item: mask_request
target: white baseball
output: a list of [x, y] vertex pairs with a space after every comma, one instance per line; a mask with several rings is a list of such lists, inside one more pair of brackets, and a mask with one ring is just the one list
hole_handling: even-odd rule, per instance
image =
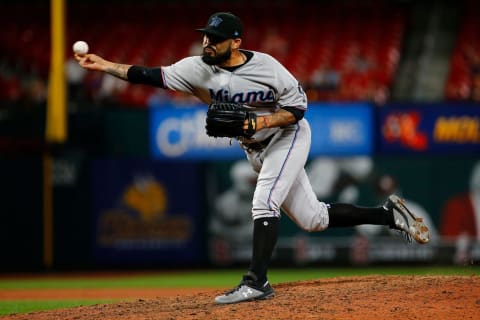
[[84, 54], [88, 53], [89, 48], [87, 43], [84, 41], [76, 41], [73, 45], [73, 51], [78, 54]]

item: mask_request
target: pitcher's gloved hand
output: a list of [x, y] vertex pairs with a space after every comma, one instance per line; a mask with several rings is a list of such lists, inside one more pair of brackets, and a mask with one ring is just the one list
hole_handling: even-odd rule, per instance
[[[206, 119], [206, 134], [213, 137], [244, 137], [249, 138], [255, 134], [257, 126], [257, 115], [247, 107], [241, 104], [224, 102], [220, 102], [216, 103], [211, 103], [209, 106]], [[248, 129], [244, 129], [245, 120], [248, 120]]]

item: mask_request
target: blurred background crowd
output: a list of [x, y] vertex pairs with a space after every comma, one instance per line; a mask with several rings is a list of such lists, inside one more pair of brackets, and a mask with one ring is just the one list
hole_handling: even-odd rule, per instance
[[[132, 87], [106, 75], [86, 73], [72, 61], [71, 44], [78, 39], [88, 41], [92, 51], [114, 61], [153, 66], [168, 65], [185, 56], [200, 54], [200, 36], [193, 29], [203, 25], [206, 17], [219, 8], [232, 11], [242, 18], [245, 26], [243, 48], [270, 53], [286, 66], [301, 82], [308, 94], [310, 101], [373, 101], [380, 105], [389, 100], [480, 100], [480, 23], [475, 14], [480, 8], [478, 2], [472, 0], [423, 2], [403, 0], [333, 1], [297, 1], [285, 0], [248, 2], [244, 1], [105, 1], [67, 1], [67, 39], [65, 71], [68, 79], [71, 100], [105, 105], [118, 104], [140, 107], [154, 106], [164, 100], [183, 101], [188, 98], [146, 87]], [[48, 1], [23, 0], [2, 4], [3, 31], [0, 35], [0, 99], [7, 104], [40, 104], [45, 101], [50, 57], [50, 30]]]

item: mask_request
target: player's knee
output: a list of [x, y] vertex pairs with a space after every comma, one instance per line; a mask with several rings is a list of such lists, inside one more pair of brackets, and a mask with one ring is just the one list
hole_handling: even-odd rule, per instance
[[320, 225], [309, 225], [305, 226], [300, 226], [304, 231], [309, 232], [317, 232], [325, 230], [328, 226]]
[[302, 221], [297, 222], [297, 223], [302, 230], [309, 232], [318, 232], [327, 229], [328, 225], [328, 215], [325, 215], [317, 214], [310, 219]]

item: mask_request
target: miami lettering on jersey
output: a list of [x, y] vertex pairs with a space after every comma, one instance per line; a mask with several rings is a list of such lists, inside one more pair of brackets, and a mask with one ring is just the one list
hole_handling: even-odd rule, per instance
[[230, 97], [229, 94], [229, 90], [221, 89], [216, 92], [212, 89], [209, 89], [210, 95], [212, 101], [223, 102], [227, 102], [244, 103], [246, 104], [254, 102], [271, 102], [275, 101], [274, 90], [270, 89], [266, 91], [259, 90], [255, 91], [241, 92], [236, 93]]

